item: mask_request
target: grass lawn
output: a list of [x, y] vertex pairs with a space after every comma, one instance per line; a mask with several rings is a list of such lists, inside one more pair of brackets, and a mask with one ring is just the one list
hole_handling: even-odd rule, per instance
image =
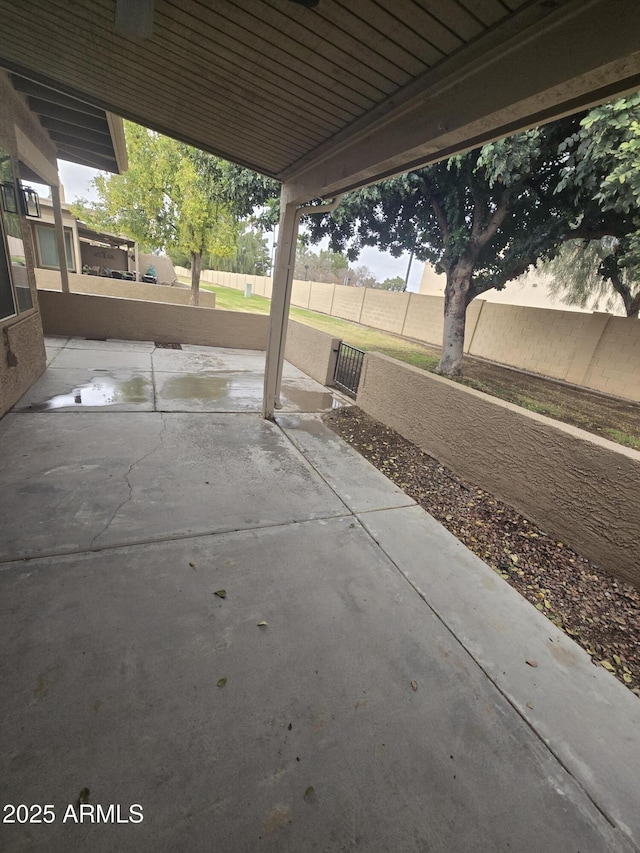
[[[554, 419], [577, 426], [626, 446], [640, 450], [640, 404], [622, 401], [538, 376], [534, 376], [512, 369], [466, 357], [464, 367], [465, 377], [458, 381], [471, 387]], [[326, 315], [291, 306], [290, 314], [291, 318], [338, 338], [349, 344], [366, 351], [375, 351], [428, 371], [433, 371], [439, 361], [439, 348], [422, 344], [381, 331]], [[201, 284], [202, 289], [216, 293], [216, 307], [221, 309], [268, 314], [271, 300], [259, 296], [245, 297], [242, 291], [215, 285]]]

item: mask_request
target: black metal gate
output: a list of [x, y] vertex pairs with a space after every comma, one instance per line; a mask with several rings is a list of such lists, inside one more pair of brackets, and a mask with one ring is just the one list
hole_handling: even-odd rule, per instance
[[345, 393], [355, 399], [357, 394], [365, 352], [342, 342], [339, 348], [334, 377], [334, 384]]

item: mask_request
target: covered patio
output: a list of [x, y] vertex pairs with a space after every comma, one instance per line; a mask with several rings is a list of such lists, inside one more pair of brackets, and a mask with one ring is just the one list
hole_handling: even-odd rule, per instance
[[[1, 788], [4, 803], [52, 804], [54, 822], [2, 824], [2, 850], [91, 851], [271, 850], [464, 851], [634, 851], [640, 842], [637, 777], [640, 760], [640, 702], [397, 488], [323, 425], [319, 411], [331, 406], [331, 393], [294, 368], [285, 366], [283, 394], [296, 387], [306, 394], [269, 422], [245, 393], [249, 376], [260, 369], [264, 353], [208, 348], [158, 349], [151, 343], [49, 338], [47, 373], [0, 423], [6, 501], [0, 521], [0, 578], [4, 752]], [[197, 381], [198, 394], [171, 395], [166, 387], [185, 378]], [[120, 821], [97, 822], [98, 804], [107, 812], [110, 804], [120, 805]], [[80, 802], [86, 808], [82, 826], [68, 815]]]
[[[340, 194], [640, 87], [640, 5], [631, 0], [323, 0], [314, 8], [288, 0], [93, 0], [89, 3], [1, 0], [0, 65], [12, 78], [26, 129], [26, 110], [45, 117], [37, 131], [51, 185], [58, 185], [52, 155], [77, 156], [58, 134], [79, 117], [95, 147], [95, 112], [120, 115], [276, 178], [283, 187], [266, 358], [225, 348], [159, 352], [148, 342], [48, 340], [50, 365], [39, 380], [44, 361], [39, 309], [12, 326], [17, 344], [7, 338], [5, 373], [28, 364], [30, 390], [1, 421], [4, 502], [0, 522], [0, 580], [4, 746], [0, 779], [4, 803], [22, 807], [14, 823], [0, 823], [2, 850], [81, 851], [400, 851], [631, 851], [640, 849], [640, 706], [637, 699], [394, 486], [331, 433], [319, 418], [331, 395], [283, 363], [299, 217], [337, 202]], [[12, 158], [28, 164], [31, 143], [8, 115]], [[217, 329], [222, 312], [183, 308]], [[33, 821], [32, 804], [52, 805], [53, 820]], [[257, 411], [255, 377], [260, 371], [265, 379]], [[68, 306], [79, 306], [81, 294], [61, 293]], [[73, 313], [60, 306], [59, 323]]]

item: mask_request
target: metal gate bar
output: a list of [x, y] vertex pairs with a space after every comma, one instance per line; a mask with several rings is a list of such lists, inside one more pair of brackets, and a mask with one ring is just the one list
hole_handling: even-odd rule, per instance
[[339, 349], [334, 377], [334, 384], [345, 393], [355, 399], [356, 399], [365, 352], [349, 345], [341, 342]]

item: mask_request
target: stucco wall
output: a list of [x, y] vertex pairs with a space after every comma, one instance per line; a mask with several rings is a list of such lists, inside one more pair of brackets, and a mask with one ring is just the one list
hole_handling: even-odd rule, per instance
[[13, 406], [44, 371], [46, 359], [40, 313], [32, 310], [29, 314], [23, 315], [15, 322], [3, 327], [3, 332], [0, 341], [0, 418]]
[[288, 324], [285, 351], [285, 359], [323, 385], [328, 385], [332, 383], [340, 340], [303, 324], [290, 320]]
[[91, 245], [85, 242], [81, 242], [81, 267], [85, 265], [91, 267], [113, 269], [121, 271], [127, 271], [129, 267], [128, 255], [126, 251], [116, 248]]
[[640, 538], [637, 531], [640, 514], [640, 452], [628, 449], [574, 427], [568, 426], [386, 357], [371, 352], [367, 354], [357, 402], [367, 413], [393, 428], [468, 481], [490, 491], [562, 541], [606, 569], [640, 586]]
[[[69, 286], [71, 292], [109, 296], [127, 299], [135, 299], [169, 304], [188, 305], [190, 297], [190, 289], [149, 284], [141, 282], [134, 282], [97, 276], [69, 273]], [[61, 290], [61, 285], [59, 272], [53, 270], [35, 269], [38, 288], [42, 290]], [[215, 308], [215, 294], [205, 291], [200, 291], [200, 306], [210, 308]]]
[[[4, 414], [28, 389], [44, 370], [46, 361], [34, 274], [35, 256], [32, 232], [25, 219], [20, 217], [26, 267], [21, 270], [31, 291], [33, 308], [15, 317], [0, 320], [0, 417]], [[28, 110], [25, 99], [16, 94], [4, 71], [0, 71], [0, 146], [10, 154], [14, 173], [18, 175], [18, 159], [21, 158], [40, 173], [43, 180], [57, 180], [56, 150], [37, 119]]]
[[[141, 275], [146, 274], [149, 267], [153, 267], [156, 271], [158, 283], [166, 283], [170, 284], [177, 279], [176, 273], [171, 259], [165, 255], [160, 256], [139, 252], [138, 258], [139, 272]], [[129, 259], [128, 269], [132, 271], [135, 269], [135, 259]]]
[[266, 350], [269, 322], [268, 316], [248, 313], [223, 311], [200, 307], [162, 304], [148, 301], [121, 299], [112, 297], [41, 290], [40, 299], [43, 326], [46, 334], [170, 342], [262, 350]]

